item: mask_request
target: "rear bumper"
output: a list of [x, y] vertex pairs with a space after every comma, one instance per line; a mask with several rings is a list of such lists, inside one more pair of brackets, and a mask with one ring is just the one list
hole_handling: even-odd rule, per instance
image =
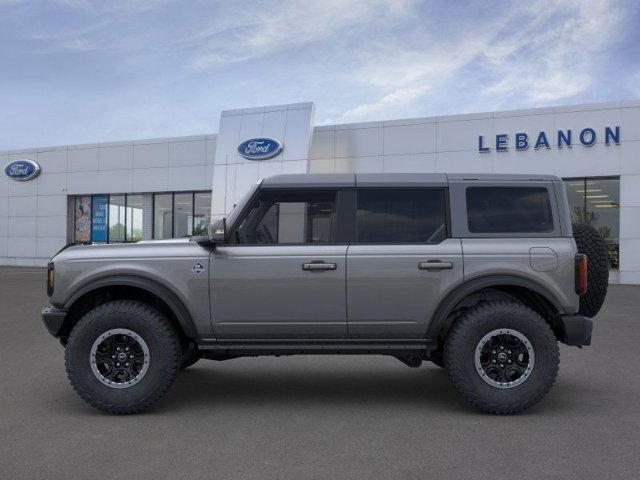
[[66, 317], [67, 311], [59, 309], [49, 305], [43, 309], [41, 313], [43, 321], [49, 333], [55, 337], [59, 337], [62, 329], [63, 323]]
[[586, 346], [591, 345], [591, 340], [593, 325], [592, 319], [581, 315], [561, 315], [561, 322], [564, 336], [563, 343], [572, 346]]

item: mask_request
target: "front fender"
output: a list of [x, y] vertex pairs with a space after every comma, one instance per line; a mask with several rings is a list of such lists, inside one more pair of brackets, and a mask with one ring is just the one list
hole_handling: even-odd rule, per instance
[[190, 338], [197, 338], [198, 336], [191, 314], [177, 295], [165, 286], [153, 280], [143, 277], [132, 275], [111, 275], [90, 281], [79, 288], [64, 302], [63, 310], [68, 311], [74, 303], [87, 294], [98, 289], [111, 286], [126, 286], [138, 288], [146, 291], [156, 296], [165, 302], [175, 316], [186, 335]]

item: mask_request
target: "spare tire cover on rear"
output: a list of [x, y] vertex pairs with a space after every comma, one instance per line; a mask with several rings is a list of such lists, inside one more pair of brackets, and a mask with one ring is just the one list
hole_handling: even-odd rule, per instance
[[609, 267], [609, 254], [602, 237], [598, 231], [592, 226], [585, 224], [573, 224], [573, 235], [577, 246], [578, 252], [588, 256], [588, 285], [586, 293], [580, 297], [580, 303], [579, 312], [588, 317], [593, 317], [598, 313], [602, 306], [605, 299], [608, 287]]

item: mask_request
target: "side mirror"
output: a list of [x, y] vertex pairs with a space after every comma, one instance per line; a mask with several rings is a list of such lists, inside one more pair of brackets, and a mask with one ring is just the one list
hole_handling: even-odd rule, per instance
[[217, 244], [224, 244], [226, 239], [226, 220], [224, 217], [213, 220], [209, 224], [208, 229], [208, 233], [209, 239], [212, 243]]

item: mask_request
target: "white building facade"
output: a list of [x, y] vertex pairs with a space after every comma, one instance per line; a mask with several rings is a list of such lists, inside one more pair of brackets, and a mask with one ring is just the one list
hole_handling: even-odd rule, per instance
[[[593, 224], [604, 236], [611, 254], [612, 282], [640, 284], [640, 100], [609, 103], [359, 123], [314, 126], [314, 103], [305, 103], [224, 111], [220, 118], [218, 134], [29, 149], [0, 152], [0, 164], [5, 168], [0, 178], [0, 265], [45, 265], [49, 258], [68, 242], [123, 242], [186, 236], [201, 233], [210, 217], [227, 213], [251, 184], [262, 178], [281, 173], [410, 172], [555, 174], [565, 179], [574, 220]], [[282, 147], [269, 159], [244, 158], [240, 145], [253, 139]]]

